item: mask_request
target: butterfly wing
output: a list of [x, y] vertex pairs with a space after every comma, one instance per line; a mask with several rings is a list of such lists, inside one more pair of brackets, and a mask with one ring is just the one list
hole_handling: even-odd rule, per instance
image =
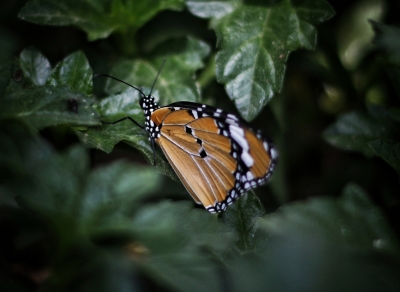
[[212, 107], [195, 103], [185, 102], [178, 102], [154, 111], [151, 116], [151, 120], [160, 127], [160, 137], [155, 140], [160, 146], [171, 165], [186, 188], [196, 202], [203, 205], [209, 212], [220, 212], [224, 210], [247, 190], [264, 183], [271, 175], [276, 163], [277, 155], [271, 143], [261, 136], [261, 133], [253, 131], [246, 122], [233, 115]]

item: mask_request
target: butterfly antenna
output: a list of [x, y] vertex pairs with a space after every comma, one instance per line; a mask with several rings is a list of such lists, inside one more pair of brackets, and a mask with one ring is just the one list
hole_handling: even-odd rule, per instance
[[[141, 89], [137, 88], [137, 87], [130, 84], [122, 80], [107, 74], [97, 74], [92, 78], [96, 78], [101, 76], [108, 77], [125, 84], [135, 89], [139, 92], [144, 96], [146, 96]], [[153, 85], [154, 87], [154, 84]]]
[[155, 79], [153, 83], [150, 91], [149, 96], [151, 96], [151, 94], [155, 85], [160, 74], [162, 70], [165, 63], [166, 59], [164, 58], [163, 62], [159, 70]]

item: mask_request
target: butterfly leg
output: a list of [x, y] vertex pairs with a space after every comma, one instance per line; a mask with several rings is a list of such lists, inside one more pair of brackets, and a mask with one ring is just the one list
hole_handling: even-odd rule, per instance
[[142, 129], [145, 129], [145, 127], [141, 125], [133, 119], [131, 117], [127, 116], [128, 117], [125, 117], [113, 122], [107, 122], [102, 120], [101, 122], [107, 124], [116, 124], [123, 121], [128, 119], [129, 120], [134, 123], [139, 127]]
[[151, 139], [152, 148], [153, 152], [153, 165], [156, 166], [156, 157], [155, 144], [155, 140], [153, 139]]

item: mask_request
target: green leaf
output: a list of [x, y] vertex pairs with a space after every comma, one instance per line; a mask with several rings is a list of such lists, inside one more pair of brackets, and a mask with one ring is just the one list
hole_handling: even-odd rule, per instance
[[265, 215], [265, 210], [257, 196], [253, 192], [249, 192], [243, 196], [233, 204], [228, 207], [226, 211], [222, 213], [221, 218], [224, 223], [237, 235], [237, 240], [235, 243], [236, 247], [242, 252], [249, 251], [255, 248], [259, 240], [261, 240], [258, 228], [256, 223], [259, 218]]
[[266, 291], [360, 291], [395, 291], [400, 284], [398, 275], [399, 267], [398, 262], [385, 256], [379, 256], [375, 254], [367, 255], [355, 252], [326, 239], [315, 237], [293, 230], [293, 232], [276, 235], [269, 237], [266, 246], [262, 252], [254, 254], [250, 253], [229, 262], [227, 266], [230, 291], [255, 291], [259, 292]]
[[326, 198], [317, 198], [304, 203], [297, 203], [283, 207], [275, 214], [270, 215], [260, 220], [259, 223], [260, 228], [271, 234], [287, 234], [293, 232], [297, 234], [304, 234], [316, 238], [331, 240], [337, 244], [341, 244], [361, 251], [370, 252], [379, 252], [394, 255], [400, 257], [400, 246], [397, 238], [386, 219], [381, 210], [373, 204], [363, 190], [353, 183], [346, 186], [340, 199]]
[[[118, 62], [111, 71], [111, 75], [138, 87], [143, 86], [151, 88], [164, 60], [166, 60], [155, 85], [158, 92], [161, 105], [166, 105], [178, 101], [200, 101], [200, 93], [197, 84], [193, 78], [195, 71], [204, 66], [202, 61], [210, 52], [209, 46], [202, 41], [188, 37], [188, 38], [169, 41], [160, 46], [153, 54], [150, 60], [122, 60]], [[108, 93], [115, 93], [126, 89], [126, 85], [115, 81], [110, 80], [106, 88]]]
[[126, 1], [116, 0], [117, 1], [99, 0], [68, 0], [64, 1], [50, 0], [30, 0], [19, 13], [19, 18], [39, 24], [46, 25], [54, 25], [58, 26], [73, 25], [78, 27], [86, 32], [89, 40], [94, 40], [108, 37], [113, 31], [121, 31], [136, 30], [153, 17], [159, 12], [166, 9], [181, 9], [183, 5], [183, 0], [153, 1], [130, 0]]
[[74, 91], [82, 92], [87, 95], [92, 95], [93, 82], [92, 84], [93, 73], [88, 61], [86, 57], [83, 52], [79, 51], [68, 56], [59, 63], [55, 67], [47, 81], [47, 85], [58, 86], [68, 86]]
[[115, 228], [115, 224], [114, 219], [123, 216], [130, 217], [137, 206], [138, 202], [153, 192], [157, 191], [161, 184], [161, 176], [156, 173], [153, 167], [140, 166], [120, 161], [108, 166], [99, 168], [93, 171], [87, 179], [87, 183], [82, 198], [82, 203], [80, 207], [80, 213], [83, 218], [89, 217], [95, 226], [101, 225], [108, 224]]
[[144, 265], [149, 276], [158, 282], [163, 282], [163, 287], [166, 285], [174, 289], [170, 291], [187, 291], [198, 292], [219, 291], [221, 287], [219, 274], [215, 271], [217, 268], [214, 262], [205, 256], [200, 254], [185, 252], [177, 252], [179, 253], [161, 255], [151, 257]]
[[212, 25], [217, 34], [219, 51], [216, 58], [217, 68], [217, 80], [224, 84], [229, 95], [244, 118], [250, 120], [254, 118], [276, 93], [282, 89], [286, 61], [290, 52], [300, 48], [313, 49], [316, 43], [316, 32], [315, 25], [332, 17], [333, 11], [327, 2], [319, 0], [296, 1], [285, 0], [268, 3], [259, 1], [249, 4], [243, 4], [235, 3], [230, 5], [224, 2], [202, 1], [188, 1], [192, 12], [201, 17], [222, 17], [213, 20]]
[[92, 108], [93, 99], [80, 93], [74, 92], [64, 87], [41, 86], [19, 90], [3, 96], [0, 100], [0, 119], [19, 118], [25, 121], [33, 128], [41, 129], [48, 126], [53, 126], [62, 124], [83, 125], [98, 125], [99, 123], [96, 111]]
[[375, 206], [368, 198], [364, 191], [354, 184], [349, 184], [344, 190], [341, 198], [317, 198], [304, 202], [284, 206], [275, 213], [260, 219], [258, 223], [260, 230], [267, 233], [268, 239], [262, 249], [255, 253], [247, 253], [239, 258], [234, 258], [227, 264], [233, 292], [246, 290], [253, 291], [359, 291], [374, 290], [393, 291], [400, 285], [398, 276], [399, 266], [400, 247], [398, 239], [380, 209]]
[[59, 156], [54, 151], [48, 144], [34, 136], [30, 135], [25, 128], [15, 122], [11, 124], [2, 123], [0, 130], [1, 143], [0, 160], [2, 178], [7, 178], [3, 187], [16, 197], [20, 205], [32, 211], [55, 214], [62, 214], [69, 213], [73, 207], [74, 202], [79, 196], [80, 191], [81, 176], [87, 172], [89, 163], [86, 154], [82, 148], [76, 149], [73, 148]]
[[356, 111], [340, 116], [336, 122], [324, 131], [323, 136], [326, 141], [335, 146], [343, 149], [361, 152], [368, 156], [373, 155], [373, 151], [368, 145], [368, 143], [374, 140], [398, 137], [399, 124], [392, 119], [390, 115], [385, 109], [378, 107], [371, 107], [368, 113], [366, 112]]
[[[154, 160], [154, 152], [148, 139], [148, 135], [145, 130], [140, 128], [129, 120], [124, 121], [116, 124], [107, 124], [103, 123], [101, 127], [82, 129], [76, 129], [75, 132], [80, 140], [86, 147], [99, 149], [109, 154], [116, 144], [122, 141], [139, 150], [143, 153], [149, 162], [153, 164]], [[124, 117], [129, 116], [141, 124], [144, 124], [144, 117], [143, 112], [139, 105], [139, 92], [129, 87], [125, 92], [104, 99], [98, 104], [97, 109], [103, 121], [112, 122]], [[160, 151], [156, 151], [156, 163], [158, 171], [169, 176], [174, 179], [178, 180], [174, 172], [164, 156]]]
[[208, 212], [203, 209], [193, 209], [193, 202], [162, 202], [141, 208], [134, 217], [132, 223], [135, 229], [135, 234], [137, 234], [137, 239], [141, 242], [152, 252], [153, 256], [157, 256], [163, 254], [171, 254], [197, 250], [204, 247], [209, 248], [215, 251], [222, 251], [226, 249], [232, 238], [232, 235], [226, 227], [226, 226], [217, 220], [216, 216], [211, 216]]
[[48, 78], [51, 72], [51, 67], [50, 63], [45, 56], [43, 56], [37, 49], [29, 48], [22, 51], [19, 57], [19, 62], [20, 66], [23, 71], [26, 78], [34, 85], [40, 86], [41, 85], [45, 85]]
[[377, 156], [382, 158], [383, 159], [390, 165], [400, 174], [400, 143], [390, 140], [375, 140], [377, 141], [373, 141], [368, 144]]

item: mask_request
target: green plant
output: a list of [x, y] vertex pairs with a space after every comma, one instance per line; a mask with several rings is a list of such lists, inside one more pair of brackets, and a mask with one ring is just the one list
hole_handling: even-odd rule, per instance
[[[39, 288], [45, 291], [146, 291], [152, 289], [172, 291], [396, 291], [400, 286], [400, 252], [398, 220], [399, 198], [398, 176], [400, 169], [399, 129], [400, 29], [382, 22], [393, 23], [392, 16], [400, 7], [388, 3], [385, 20], [380, 1], [355, 1], [353, 6], [339, 6], [338, 16], [322, 26], [317, 47], [317, 27], [335, 14], [326, 0], [236, 1], [177, 0], [159, 1], [32, 0], [15, 6], [19, 18], [5, 18], [0, 40], [3, 45], [0, 67], [0, 257], [0, 286], [2, 291], [30, 291]], [[161, 105], [183, 100], [207, 103], [235, 112], [272, 136], [280, 153], [278, 168], [270, 183], [244, 196], [220, 215], [212, 215], [196, 207], [160, 151], [156, 150], [157, 167], [152, 166], [153, 152], [146, 132], [128, 121], [114, 125], [101, 124], [101, 120], [112, 121], [128, 115], [143, 124], [143, 114], [138, 103], [139, 93], [121, 83], [99, 78], [93, 80], [93, 73], [109, 73], [148, 92], [164, 59], [165, 64], [153, 92]], [[25, 32], [22, 44], [6, 30], [15, 27], [15, 34]], [[34, 46], [30, 46], [28, 33], [35, 35]]]

